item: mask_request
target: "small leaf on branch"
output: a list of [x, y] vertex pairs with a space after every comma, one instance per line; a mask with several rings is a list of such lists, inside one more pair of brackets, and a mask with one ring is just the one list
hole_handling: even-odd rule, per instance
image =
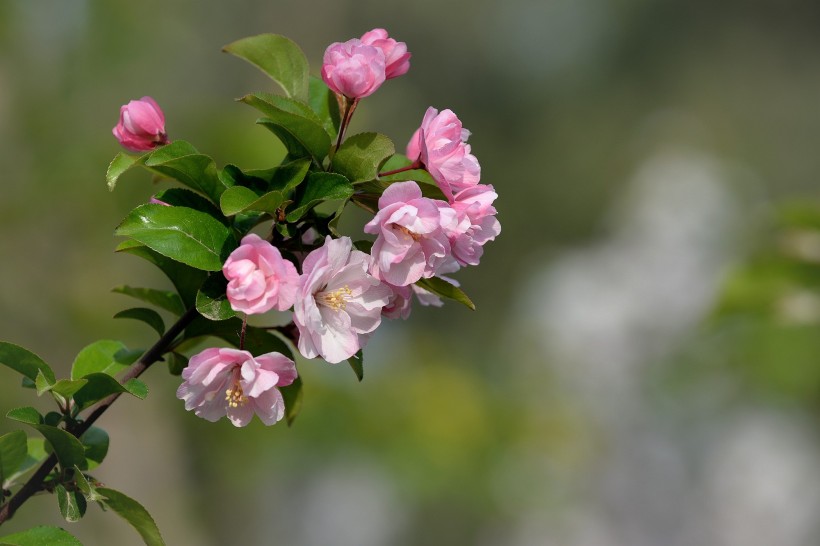
[[109, 436], [103, 429], [91, 426], [79, 439], [84, 448], [85, 456], [88, 462], [88, 469], [90, 470], [98, 466], [105, 458], [108, 452], [109, 446]]
[[14, 344], [5, 342], [0, 342], [0, 363], [20, 373], [32, 381], [36, 381], [38, 372], [42, 372], [45, 378], [52, 384], [56, 379], [54, 373], [48, 365], [38, 356], [28, 350]]
[[82, 377], [89, 382], [75, 394], [73, 398], [78, 407], [82, 410], [113, 394], [127, 392], [143, 400], [147, 394], [147, 387], [139, 380], [130, 380], [124, 385], [111, 376], [105, 373], [91, 373]]
[[336, 153], [333, 159], [333, 171], [341, 174], [348, 178], [353, 184], [376, 179], [381, 167], [389, 157], [395, 153], [394, 143], [384, 135], [376, 133], [361, 133], [347, 138]]
[[218, 178], [215, 164], [212, 158], [199, 152], [190, 144], [180, 139], [158, 149], [145, 156], [144, 166], [153, 171], [174, 179], [210, 198], [214, 203], [218, 203], [219, 198], [225, 187]]
[[51, 447], [63, 469], [72, 468], [75, 464], [82, 469], [87, 468], [85, 453], [83, 446], [77, 438], [65, 430], [52, 426], [42, 424], [28, 423], [42, 434]]
[[283, 36], [274, 34], [262, 34], [241, 39], [223, 47], [223, 51], [243, 59], [256, 66], [282, 87], [288, 96], [301, 100], [308, 100], [308, 85], [309, 67], [307, 59], [299, 46], [289, 39]]
[[20, 532], [0, 537], [0, 546], [83, 546], [80, 541], [61, 528], [50, 526], [39, 526]]
[[27, 441], [26, 434], [21, 430], [14, 431], [0, 436], [0, 488], [5, 487], [6, 480], [12, 476], [21, 466], [25, 460], [27, 452]]
[[148, 388], [146, 384], [142, 381], [136, 378], [132, 378], [122, 385], [125, 391], [134, 396], [140, 399], [145, 399], [148, 394]]
[[196, 303], [197, 310], [202, 316], [215, 321], [225, 320], [236, 316], [226, 296], [227, 280], [221, 272], [212, 275], [206, 280], [197, 296]]
[[356, 376], [360, 382], [362, 381], [364, 376], [363, 359], [363, 351], [360, 349], [355, 355], [347, 360], [350, 366], [356, 375]]
[[341, 199], [345, 200], [353, 195], [354, 189], [350, 182], [343, 176], [338, 174], [322, 172], [316, 172], [309, 175], [306, 184], [302, 185], [296, 192], [295, 201], [289, 209], [286, 216], [287, 222], [294, 222], [300, 219], [309, 210], [320, 202]]
[[143, 322], [148, 325], [157, 332], [160, 337], [165, 333], [165, 325], [163, 319], [157, 312], [152, 309], [146, 308], [130, 308], [116, 313], [113, 318], [125, 318], [138, 320]]
[[475, 305], [466, 294], [458, 287], [438, 277], [433, 277], [426, 279], [422, 279], [415, 283], [418, 287], [422, 288], [439, 296], [459, 302], [471, 309], [475, 311]]
[[[184, 304], [180, 306], [177, 302], [173, 302], [174, 309], [173, 313], [181, 315], [185, 309], [193, 305], [198, 291], [207, 276], [207, 272], [191, 267], [169, 258], [134, 240], [125, 240], [117, 247], [116, 252], [125, 252], [142, 258], [157, 266], [172, 282]], [[162, 301], [168, 301], [169, 297], [163, 296]], [[162, 305], [157, 305], [162, 308], [169, 310]], [[138, 295], [127, 293], [136, 297]], [[158, 304], [152, 301], [148, 303]]]
[[240, 186], [233, 186], [225, 191], [222, 195], [220, 201], [220, 205], [222, 212], [227, 216], [235, 215], [241, 212], [250, 211], [266, 212], [272, 214], [279, 208], [285, 199], [283, 194], [277, 191], [273, 191], [260, 195], [248, 188]]
[[132, 364], [135, 360], [133, 355], [122, 342], [111, 340], [98, 340], [85, 347], [79, 352], [72, 365], [71, 378], [75, 380], [87, 377], [89, 374], [99, 372], [111, 376], [115, 375]]
[[124, 519], [135, 528], [140, 535], [147, 546], [164, 546], [164, 542], [156, 525], [153, 519], [144, 507], [140, 503], [120, 492], [112, 489], [99, 487], [96, 491], [106, 499], [100, 503], [112, 510]]
[[84, 474], [77, 466], [74, 467], [75, 473], [75, 479], [77, 487], [87, 501], [96, 502], [104, 500], [104, 497], [97, 492], [95, 486], [90, 482], [88, 480]]
[[143, 164], [147, 154], [137, 156], [131, 155], [124, 152], [119, 152], [114, 158], [109, 165], [106, 175], [107, 184], [109, 191], [113, 191], [120, 176], [135, 166]]
[[15, 408], [7, 412], [6, 417], [13, 420], [32, 425], [38, 425], [43, 422], [43, 416], [34, 408], [29, 406], [23, 407]]
[[60, 396], [64, 401], [70, 398], [88, 382], [83, 379], [74, 380], [62, 379], [52, 385], [48, 385], [41, 393], [39, 385], [37, 388], [38, 394], [42, 394], [42, 392], [49, 391]]
[[144, 204], [133, 210], [114, 231], [116, 235], [130, 237], [148, 246], [161, 254], [195, 268], [210, 271], [217, 271], [221, 269], [223, 261], [237, 245], [229, 228], [213, 217], [202, 212], [184, 207], [170, 207], [154, 204]]
[[85, 513], [87, 505], [85, 497], [78, 491], [69, 491], [61, 484], [55, 485], [54, 493], [57, 499], [59, 508], [62, 515], [67, 522], [76, 522], [80, 520]]

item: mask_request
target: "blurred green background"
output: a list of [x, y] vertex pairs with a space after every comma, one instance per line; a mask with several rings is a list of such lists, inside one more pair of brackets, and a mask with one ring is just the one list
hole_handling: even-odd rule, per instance
[[[402, 148], [429, 106], [453, 109], [472, 133], [470, 143], [482, 166], [482, 182], [495, 185], [502, 235], [487, 246], [481, 265], [457, 274], [479, 311], [448, 303], [443, 309], [415, 308], [409, 321], [383, 324], [365, 351], [366, 378], [360, 385], [347, 367], [300, 361], [306, 387], [303, 410], [292, 428], [209, 424], [186, 412], [174, 395], [179, 380], [156, 367], [146, 377], [152, 393], [145, 402], [122, 399], [100, 423], [111, 435], [111, 452], [96, 477], [144, 503], [171, 545], [559, 545], [563, 546], [808, 545], [820, 543], [820, 446], [817, 429], [820, 400], [820, 220], [816, 190], [820, 161], [820, 3], [674, 0], [482, 0], [443, 2], [202, 1], [0, 0], [0, 250], [0, 338], [28, 347], [65, 375], [80, 348], [99, 338], [121, 339], [134, 348], [152, 343], [147, 327], [109, 317], [134, 302], [109, 290], [122, 284], [163, 288], [166, 281], [135, 257], [114, 254], [113, 229], [129, 210], [158, 191], [145, 173], [128, 174], [111, 194], [103, 182], [106, 167], [119, 148], [110, 132], [123, 102], [151, 94], [165, 110], [169, 136], [190, 141], [221, 164], [266, 168], [279, 157], [275, 137], [254, 124], [255, 112], [232, 100], [248, 92], [275, 88], [262, 74], [219, 49], [237, 38], [264, 32], [282, 33], [302, 45], [317, 75], [325, 46], [380, 26], [409, 45], [413, 68], [361, 104], [351, 129], [383, 131]], [[61, 524], [87, 544], [142, 544], [125, 522], [92, 506], [81, 524], [62, 523], [53, 497], [41, 496], [26, 504], [3, 533], [42, 523]], [[17, 374], [0, 369], [0, 410], [46, 402], [20, 390]], [[0, 434], [17, 427], [2, 421]]]

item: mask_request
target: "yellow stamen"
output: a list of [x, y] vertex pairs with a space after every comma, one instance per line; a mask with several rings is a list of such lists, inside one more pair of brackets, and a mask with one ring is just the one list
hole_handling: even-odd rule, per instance
[[226, 395], [225, 399], [228, 403], [228, 406], [234, 408], [242, 406], [249, 400], [244, 394], [243, 390], [237, 377], [231, 387], [226, 390]]
[[394, 224], [397, 230], [411, 237], [414, 241], [418, 241], [421, 239], [421, 235], [412, 231], [407, 227], [396, 224]]
[[318, 295], [318, 299], [321, 303], [335, 311], [344, 310], [347, 302], [352, 295], [352, 290], [347, 285], [332, 292], [323, 292]]

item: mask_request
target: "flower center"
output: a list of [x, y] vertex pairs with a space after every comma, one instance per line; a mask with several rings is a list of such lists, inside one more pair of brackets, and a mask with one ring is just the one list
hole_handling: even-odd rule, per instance
[[233, 382], [232, 386], [227, 389], [225, 399], [228, 403], [228, 406], [235, 408], [243, 406], [248, 400], [247, 396], [245, 396], [238, 377], [236, 377]]
[[421, 239], [421, 235], [417, 233], [412, 231], [408, 228], [404, 226], [396, 224], [393, 224], [397, 230], [412, 238], [414, 241], [418, 241]]
[[346, 308], [346, 304], [352, 295], [352, 292], [348, 285], [345, 286], [334, 291], [330, 292], [322, 292], [317, 298], [319, 302], [335, 311], [343, 310]]

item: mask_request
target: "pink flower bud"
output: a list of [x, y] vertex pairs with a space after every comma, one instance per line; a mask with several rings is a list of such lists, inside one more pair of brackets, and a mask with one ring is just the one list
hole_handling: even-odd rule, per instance
[[283, 311], [292, 306], [296, 298], [299, 276], [293, 264], [282, 257], [278, 249], [257, 235], [249, 234], [242, 239], [240, 246], [231, 253], [223, 266], [222, 272], [228, 281], [226, 294], [233, 310], [250, 314], [264, 313], [274, 308]]
[[114, 135], [123, 147], [131, 151], [137, 152], [148, 151], [168, 143], [167, 135], [165, 131], [165, 120], [163, 112], [155, 101], [151, 97], [145, 96], [138, 100], [133, 100], [121, 107], [119, 121], [112, 131]]
[[350, 99], [358, 99], [368, 96], [377, 90], [386, 79], [385, 64], [385, 55], [381, 48], [363, 44], [360, 39], [352, 39], [342, 43], [337, 42], [330, 45], [325, 52], [323, 59], [322, 78], [331, 90]]
[[386, 71], [386, 79], [391, 79], [405, 74], [409, 69], [410, 65], [409, 60], [411, 55], [407, 50], [407, 45], [403, 42], [399, 42], [389, 37], [387, 31], [381, 28], [376, 28], [364, 34], [360, 39], [363, 44], [380, 48], [383, 52], [385, 57]]

